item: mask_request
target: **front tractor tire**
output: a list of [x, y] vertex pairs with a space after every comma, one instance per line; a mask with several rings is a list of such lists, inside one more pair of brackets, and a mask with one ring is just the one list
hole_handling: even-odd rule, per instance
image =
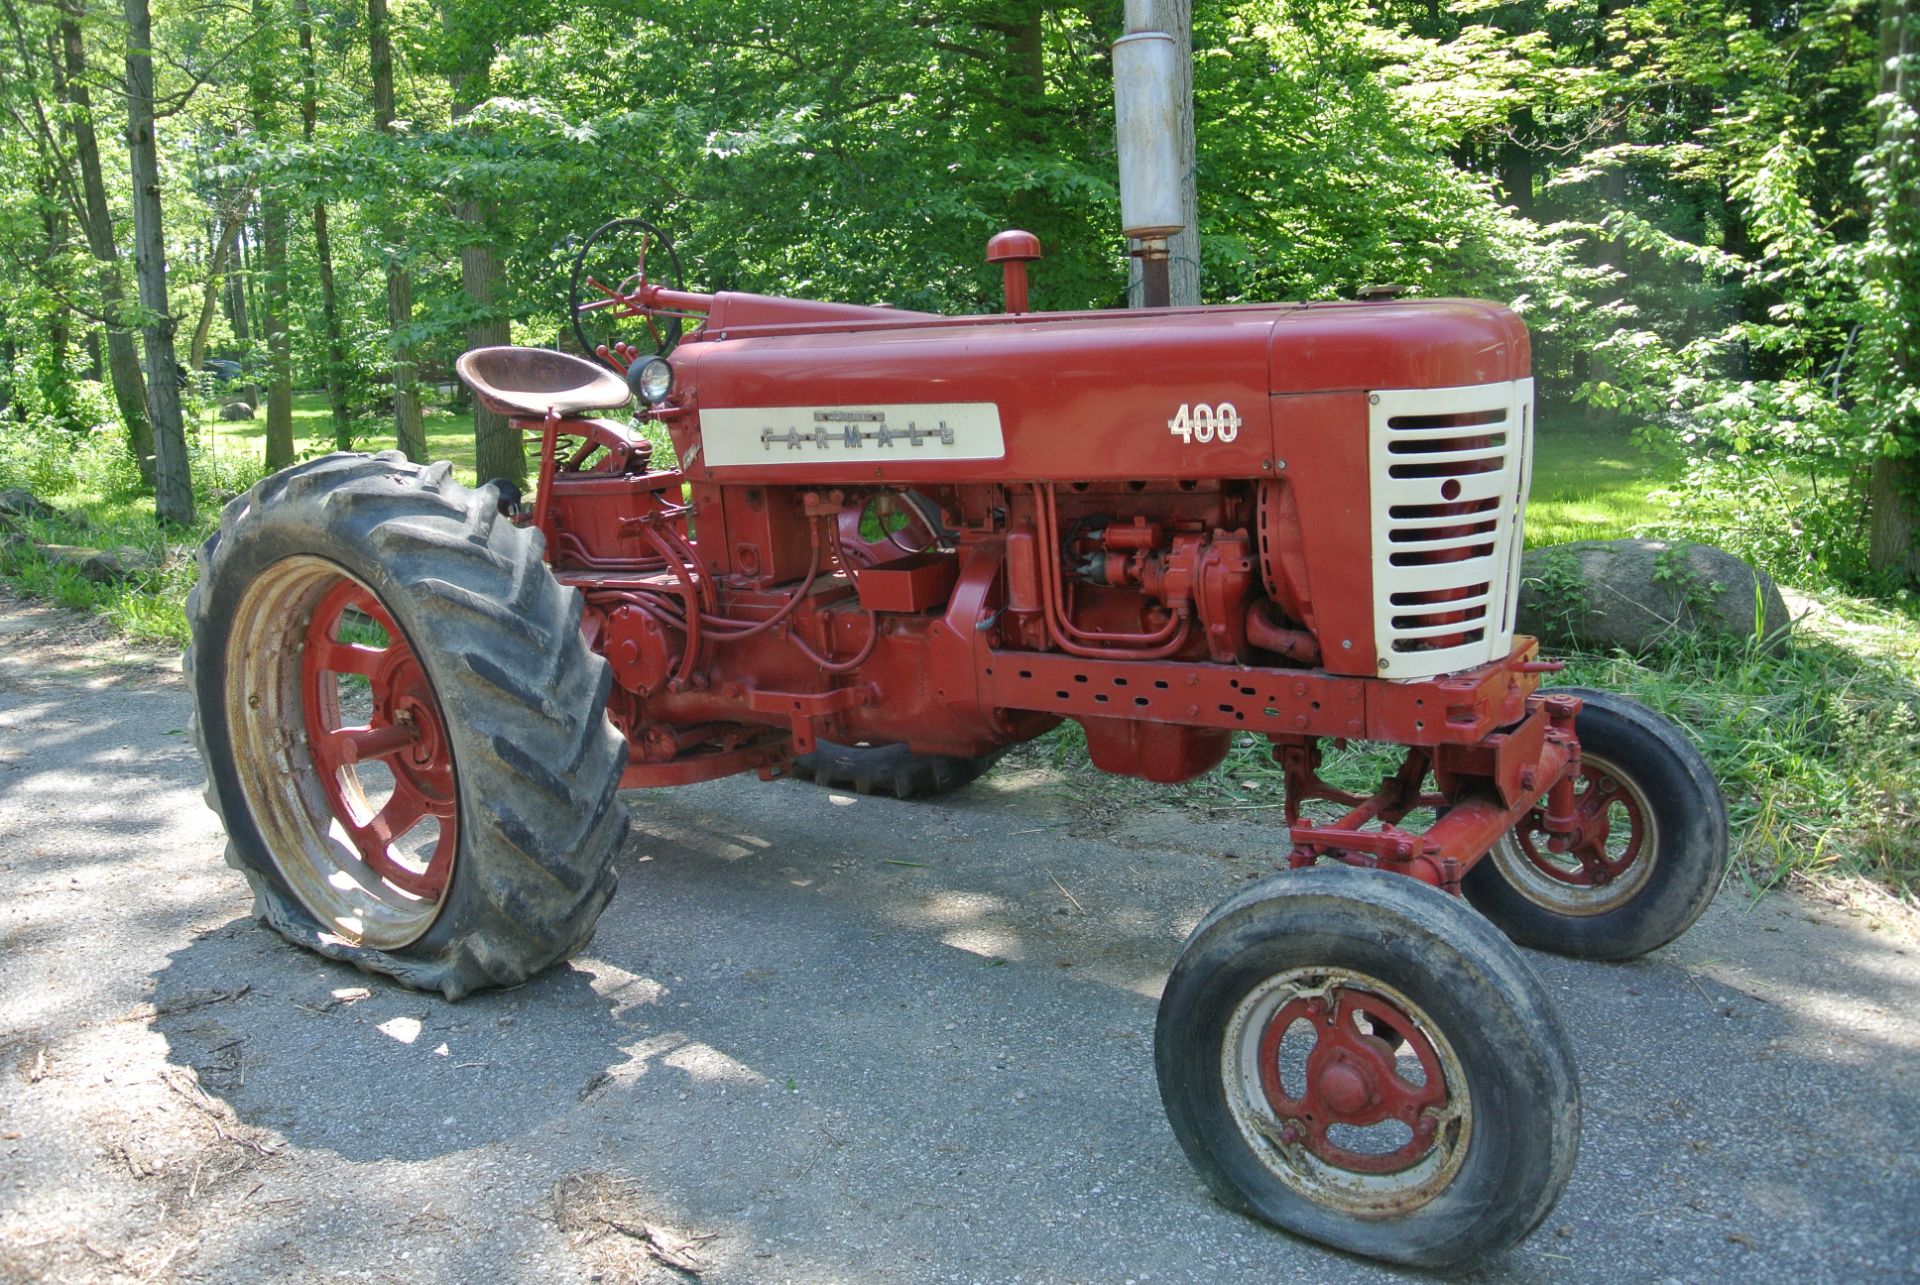
[[1681, 728], [1632, 699], [1590, 688], [1552, 689], [1583, 700], [1574, 728], [1583, 754], [1574, 800], [1583, 831], [1567, 852], [1554, 852], [1548, 837], [1525, 819], [1469, 870], [1460, 887], [1467, 900], [1522, 946], [1582, 959], [1616, 961], [1637, 958], [1676, 939], [1701, 917], [1723, 880], [1730, 856], [1725, 804], [1710, 766]]
[[1570, 1041], [1542, 985], [1507, 940], [1454, 898], [1410, 878], [1332, 865], [1283, 874], [1250, 887], [1202, 920], [1170, 975], [1158, 1012], [1154, 1052], [1162, 1099], [1175, 1136], [1216, 1197], [1230, 1207], [1321, 1243], [1377, 1259], [1431, 1269], [1467, 1268], [1520, 1241], [1548, 1215], [1569, 1178], [1578, 1148], [1581, 1100]]
[[608, 666], [583, 643], [579, 593], [561, 586], [542, 563], [540, 537], [501, 518], [496, 490], [460, 486], [443, 463], [421, 468], [389, 454], [333, 454], [272, 475], [226, 506], [219, 530], [199, 552], [199, 582], [187, 602], [192, 641], [184, 662], [194, 702], [193, 735], [208, 770], [207, 798], [228, 831], [227, 859], [252, 885], [256, 916], [296, 944], [453, 999], [483, 987], [515, 985], [584, 948], [616, 884], [611, 862], [628, 828], [617, 794], [627, 744], [607, 718]]

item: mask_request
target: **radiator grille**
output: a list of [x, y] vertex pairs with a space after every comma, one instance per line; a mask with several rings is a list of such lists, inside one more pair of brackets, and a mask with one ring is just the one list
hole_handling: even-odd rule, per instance
[[1455, 388], [1381, 391], [1370, 395], [1374, 624], [1380, 674], [1390, 678], [1420, 678], [1476, 666], [1509, 654], [1525, 505], [1532, 455], [1532, 380]]

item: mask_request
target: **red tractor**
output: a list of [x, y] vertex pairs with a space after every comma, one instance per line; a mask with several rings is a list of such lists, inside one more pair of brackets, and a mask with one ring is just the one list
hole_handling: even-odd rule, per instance
[[[271, 476], [231, 503], [201, 555], [188, 662], [210, 792], [263, 920], [296, 943], [449, 997], [519, 982], [584, 948], [608, 899], [627, 822], [619, 791], [789, 770], [796, 756], [904, 794], [960, 782], [1001, 749], [1077, 720], [1098, 768], [1167, 783], [1217, 766], [1236, 737], [1264, 737], [1285, 774], [1290, 871], [1249, 886], [1198, 925], [1168, 979], [1155, 1030], [1158, 1082], [1177, 1138], [1220, 1200], [1297, 1233], [1368, 1256], [1429, 1267], [1468, 1264], [1520, 1240], [1552, 1209], [1575, 1161], [1581, 1114], [1572, 1046], [1549, 998], [1511, 942], [1589, 959], [1630, 959], [1671, 941], [1703, 913], [1728, 860], [1725, 811], [1709, 766], [1676, 727], [1618, 695], [1539, 685], [1555, 668], [1513, 624], [1534, 415], [1528, 334], [1512, 313], [1488, 302], [1395, 300], [1072, 313], [1027, 311], [1028, 234], [995, 236], [988, 259], [1005, 265], [1006, 312], [965, 317], [681, 288], [670, 245], [649, 225], [626, 219], [594, 233], [589, 249], [638, 239], [619, 275], [575, 268], [575, 328], [600, 362], [535, 348], [478, 349], [458, 363], [474, 393], [538, 440], [538, 481], [529, 504], [504, 483], [471, 488], [395, 455], [332, 454]], [[1402, 765], [1364, 797], [1334, 788], [1318, 773], [1326, 741], [1404, 746]], [[656, 460], [644, 420], [664, 426], [678, 463]], [[1338, 819], [1302, 814], [1312, 799], [1346, 808]]]

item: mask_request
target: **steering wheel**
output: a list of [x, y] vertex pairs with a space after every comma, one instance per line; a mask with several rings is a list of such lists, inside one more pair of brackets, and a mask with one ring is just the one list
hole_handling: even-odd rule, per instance
[[573, 331], [584, 356], [599, 359], [622, 373], [637, 358], [669, 352], [682, 336], [684, 315], [660, 310], [641, 310], [635, 299], [644, 283], [683, 289], [681, 266], [671, 240], [660, 228], [641, 218], [630, 217], [608, 221], [588, 234], [575, 255], [569, 279], [568, 303]]

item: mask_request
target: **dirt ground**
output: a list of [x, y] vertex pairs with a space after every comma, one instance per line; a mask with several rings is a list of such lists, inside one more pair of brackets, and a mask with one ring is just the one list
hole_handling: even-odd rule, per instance
[[[139, 650], [63, 613], [0, 598], [0, 1282], [184, 1280], [888, 1282], [1384, 1280], [1402, 1274], [1328, 1252], [1224, 1211], [1209, 1200], [1161, 1117], [1150, 1061], [1154, 999], [1188, 929], [1238, 884], [1274, 869], [1277, 849], [1257, 810], [1223, 820], [1149, 808], [1091, 816], [1068, 808], [1047, 774], [1015, 766], [940, 804], [901, 805], [784, 782], [729, 781], [631, 800], [637, 823], [619, 862], [622, 886], [586, 956], [519, 989], [448, 1004], [298, 951], [256, 926], [201, 793], [176, 657]], [[1586, 1111], [1582, 1156], [1564, 1200], [1537, 1235], [1478, 1276], [1493, 1281], [1912, 1280], [1920, 1275], [1920, 943], [1892, 906], [1727, 890], [1692, 934], [1646, 961], [1610, 967], [1532, 955], [1579, 1046]]]

